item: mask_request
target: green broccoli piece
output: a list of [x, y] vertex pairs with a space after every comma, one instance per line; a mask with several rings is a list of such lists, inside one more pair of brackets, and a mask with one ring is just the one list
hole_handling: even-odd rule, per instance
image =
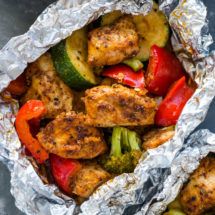
[[112, 134], [111, 141], [111, 147], [110, 154], [108, 155], [103, 156], [100, 160], [100, 162], [104, 169], [111, 173], [118, 174], [133, 172], [134, 168], [135, 168], [142, 154], [141, 147], [140, 149], [141, 140], [137, 134], [137, 133], [126, 128], [120, 127], [115, 127]]

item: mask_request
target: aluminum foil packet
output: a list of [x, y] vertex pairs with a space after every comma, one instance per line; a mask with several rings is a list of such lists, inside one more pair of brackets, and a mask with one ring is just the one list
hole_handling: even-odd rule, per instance
[[165, 210], [169, 203], [175, 199], [179, 193], [183, 185], [183, 183], [187, 181], [191, 173], [197, 168], [200, 163], [201, 159], [205, 157], [211, 152], [215, 153], [215, 134], [210, 132], [209, 130], [204, 129], [198, 131], [191, 135], [189, 139], [177, 155], [172, 163], [170, 170], [171, 173], [166, 178], [164, 182], [163, 189], [159, 194], [157, 194], [153, 197], [156, 202], [151, 204], [148, 213], [150, 215], [154, 215], [161, 214]]
[[[11, 192], [16, 200], [16, 206], [25, 213], [30, 215], [37, 214], [55, 215], [78, 214], [132, 214], [136, 213], [147, 214], [151, 210], [151, 205], [154, 201], [154, 197], [161, 193], [164, 187], [164, 183], [171, 173], [171, 164], [182, 148], [185, 138], [203, 121], [212, 100], [215, 94], [215, 54], [209, 52], [209, 46], [213, 42], [208, 30], [207, 13], [207, 9], [200, 0], [182, 0], [178, 1], [174, 0], [164, 0], [160, 2], [160, 8], [167, 15], [172, 31], [172, 36], [171, 41], [174, 50], [186, 70], [198, 85], [198, 88], [193, 96], [186, 105], [177, 123], [175, 137], [158, 148], [145, 152], [133, 174], [123, 174], [117, 177], [98, 188], [91, 197], [80, 206], [76, 205], [74, 200], [62, 194], [55, 185], [44, 184], [39, 176], [36, 172], [37, 166], [26, 158], [21, 149], [21, 144], [18, 138], [13, 124], [18, 107], [17, 100], [9, 103], [0, 99], [0, 160], [6, 164], [11, 172]], [[71, 35], [73, 31], [82, 27], [104, 14], [114, 10], [120, 10], [125, 13], [132, 14], [147, 14], [151, 9], [153, 4], [152, 0], [61, 0], [51, 5], [40, 15], [36, 21], [25, 34], [11, 39], [0, 52], [0, 92], [9, 84], [7, 83], [19, 76], [26, 67], [29, 62], [32, 62], [54, 45], [63, 39]]]

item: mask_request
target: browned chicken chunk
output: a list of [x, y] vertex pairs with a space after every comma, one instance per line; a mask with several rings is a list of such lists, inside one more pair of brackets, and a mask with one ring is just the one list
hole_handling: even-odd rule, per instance
[[172, 127], [171, 128], [167, 127], [169, 128], [155, 129], [151, 131], [150, 131], [143, 136], [143, 144], [142, 146], [144, 150], [152, 149], [157, 147], [161, 145], [170, 139], [174, 136], [174, 131]]
[[116, 23], [110, 26], [106, 26], [95, 29], [90, 32], [88, 38], [88, 61], [90, 65], [96, 66], [111, 65], [116, 64], [121, 62], [125, 59], [134, 56], [138, 53], [139, 49], [138, 40], [138, 35], [134, 24], [132, 21], [131, 17], [127, 16], [123, 16], [123, 17], [116, 21]]
[[45, 118], [53, 118], [62, 112], [67, 111], [72, 111], [73, 94], [70, 88], [58, 77], [53, 64], [50, 54], [46, 53], [46, 54], [42, 55], [38, 60], [31, 64], [27, 70], [27, 78], [30, 86], [27, 92], [23, 97], [21, 101], [23, 104], [29, 100], [34, 99], [38, 99], [43, 101], [46, 107], [47, 111]]
[[95, 189], [111, 178], [110, 174], [101, 168], [98, 164], [94, 163], [91, 163], [83, 165], [83, 167], [77, 174], [73, 179], [71, 183], [72, 193], [76, 194], [78, 196], [82, 197], [87, 198], [93, 193]]
[[128, 88], [121, 85], [105, 86], [104, 85], [89, 89], [86, 91], [84, 99], [85, 105], [86, 110], [88, 118], [88, 124], [99, 127], [112, 127], [117, 125], [126, 126], [130, 126], [149, 125], [154, 123], [154, 117], [157, 106], [155, 100], [147, 96], [145, 91], [136, 91], [133, 89]]
[[72, 112], [64, 114], [59, 115], [56, 119], [49, 123], [42, 131], [38, 133], [37, 137], [42, 146], [49, 152], [60, 156], [65, 158], [80, 159], [90, 159], [95, 157], [103, 153], [107, 150], [107, 147], [102, 134], [99, 129], [92, 127], [84, 125], [85, 120], [85, 116], [81, 115], [82, 114], [77, 115]]
[[188, 183], [186, 184], [181, 192], [181, 196], [180, 200], [185, 213], [191, 215], [201, 215], [210, 210], [215, 209], [215, 157], [210, 157], [208, 156], [201, 161], [200, 165], [196, 171], [192, 174]]

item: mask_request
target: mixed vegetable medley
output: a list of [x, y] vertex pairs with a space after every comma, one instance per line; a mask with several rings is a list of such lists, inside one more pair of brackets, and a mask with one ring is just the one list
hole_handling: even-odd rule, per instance
[[162, 215], [203, 215], [201, 214], [208, 215], [215, 215], [215, 179], [214, 181], [215, 175], [215, 154], [210, 154], [201, 161], [199, 166], [193, 173], [190, 177], [188, 181], [183, 187], [179, 195], [176, 200], [169, 204], [167, 211]]
[[87, 199], [98, 186], [119, 174], [133, 172], [143, 152], [157, 147], [174, 136], [174, 127], [186, 103], [195, 91], [195, 85], [185, 72], [181, 64], [172, 51], [169, 41], [170, 30], [165, 16], [154, 3], [151, 13], [145, 16], [141, 15], [134, 16], [123, 14], [118, 10], [105, 15], [81, 29], [76, 31], [70, 36], [52, 48], [33, 63], [29, 64], [24, 73], [14, 81], [12, 81], [6, 90], [19, 99], [21, 108], [17, 114], [15, 124], [16, 130], [25, 150], [25, 154], [32, 157], [42, 166], [49, 170], [51, 181], [56, 183], [66, 194]]

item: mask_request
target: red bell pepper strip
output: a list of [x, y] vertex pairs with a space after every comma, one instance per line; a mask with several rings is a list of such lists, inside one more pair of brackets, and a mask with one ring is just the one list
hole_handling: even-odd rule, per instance
[[81, 168], [81, 164], [76, 160], [70, 159], [66, 159], [53, 154], [51, 154], [50, 157], [50, 161], [51, 171], [54, 178], [59, 187], [66, 193], [68, 194], [72, 194], [71, 185], [70, 187], [72, 178]]
[[10, 82], [9, 86], [5, 89], [8, 91], [12, 94], [15, 95], [19, 96], [20, 95], [24, 94], [26, 92], [27, 88], [25, 75], [24, 73], [22, 74], [16, 79]]
[[42, 101], [36, 100], [29, 100], [27, 103], [22, 106], [18, 113], [16, 117], [15, 125], [17, 133], [21, 141], [30, 152], [34, 158], [39, 162], [37, 163], [42, 163], [48, 159], [49, 155], [42, 147], [37, 139], [33, 137], [29, 123], [33, 119], [35, 119], [34, 122], [38, 122], [38, 118], [39, 120], [46, 112], [45, 106], [44, 105]]
[[178, 59], [170, 52], [163, 48], [161, 48], [155, 45], [154, 44], [151, 48], [150, 53], [150, 57], [148, 66], [145, 78], [146, 80], [146, 87], [148, 91], [156, 95], [163, 96], [165, 96], [170, 86], [176, 81], [181, 78], [184, 74], [182, 66]]
[[186, 81], [185, 76], [180, 79], [171, 87], [166, 96], [159, 106], [157, 113], [156, 111], [155, 120], [155, 124], [159, 125], [160, 126], [166, 126], [175, 125], [186, 103], [190, 98], [193, 94], [195, 90], [187, 85]]
[[145, 85], [144, 80], [144, 74], [142, 69], [136, 72], [134, 71], [129, 67], [125, 65], [121, 64], [113, 66], [112, 66], [108, 68], [103, 71], [102, 76], [109, 77], [117, 80], [118, 83], [123, 83], [121, 84], [127, 85], [131, 87], [137, 88], [144, 89]]

